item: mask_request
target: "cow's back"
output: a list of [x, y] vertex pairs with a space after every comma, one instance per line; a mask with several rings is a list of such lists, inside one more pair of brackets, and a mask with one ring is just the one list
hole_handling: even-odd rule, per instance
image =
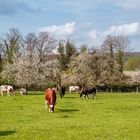
[[9, 85], [7, 88], [8, 91], [13, 92], [13, 87]]
[[1, 91], [7, 91], [8, 85], [1, 85], [0, 88]]

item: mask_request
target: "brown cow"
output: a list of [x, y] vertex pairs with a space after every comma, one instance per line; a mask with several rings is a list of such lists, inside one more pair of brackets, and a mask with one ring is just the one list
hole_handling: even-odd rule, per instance
[[54, 107], [56, 100], [56, 93], [54, 89], [49, 88], [45, 90], [45, 108], [49, 107], [47, 108], [49, 108], [49, 112], [54, 112]]

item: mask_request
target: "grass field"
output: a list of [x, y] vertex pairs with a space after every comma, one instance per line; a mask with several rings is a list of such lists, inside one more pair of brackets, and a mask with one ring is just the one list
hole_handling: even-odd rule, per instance
[[34, 95], [22, 96], [6, 97], [8, 96], [0, 97], [0, 140], [4, 139], [5, 140], [139, 140], [140, 138], [140, 94], [131, 93], [115, 94], [101, 94], [101, 93], [97, 95], [96, 100], [80, 98], [78, 94], [66, 94], [65, 98], [61, 99], [58, 95], [57, 102], [55, 109], [55, 113], [50, 113], [44, 109], [44, 102], [43, 95]]

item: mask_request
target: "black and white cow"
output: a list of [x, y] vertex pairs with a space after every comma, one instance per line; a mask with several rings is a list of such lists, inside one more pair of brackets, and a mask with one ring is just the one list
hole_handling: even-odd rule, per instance
[[93, 99], [95, 99], [96, 95], [96, 89], [97, 91], [96, 87], [84, 87], [81, 92], [80, 95], [80, 97], [85, 96], [85, 98], [89, 98], [88, 95], [91, 94], [93, 95]]

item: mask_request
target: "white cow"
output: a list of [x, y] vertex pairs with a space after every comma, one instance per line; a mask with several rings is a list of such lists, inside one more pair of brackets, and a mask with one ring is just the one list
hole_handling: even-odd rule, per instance
[[10, 94], [13, 94], [13, 87], [9, 85], [1, 85], [0, 88], [0, 92], [2, 97], [3, 95], [4, 94], [2, 93], [7, 92], [7, 96], [10, 96]]
[[69, 86], [69, 90], [70, 94], [72, 92], [79, 92], [80, 89], [79, 86]]

